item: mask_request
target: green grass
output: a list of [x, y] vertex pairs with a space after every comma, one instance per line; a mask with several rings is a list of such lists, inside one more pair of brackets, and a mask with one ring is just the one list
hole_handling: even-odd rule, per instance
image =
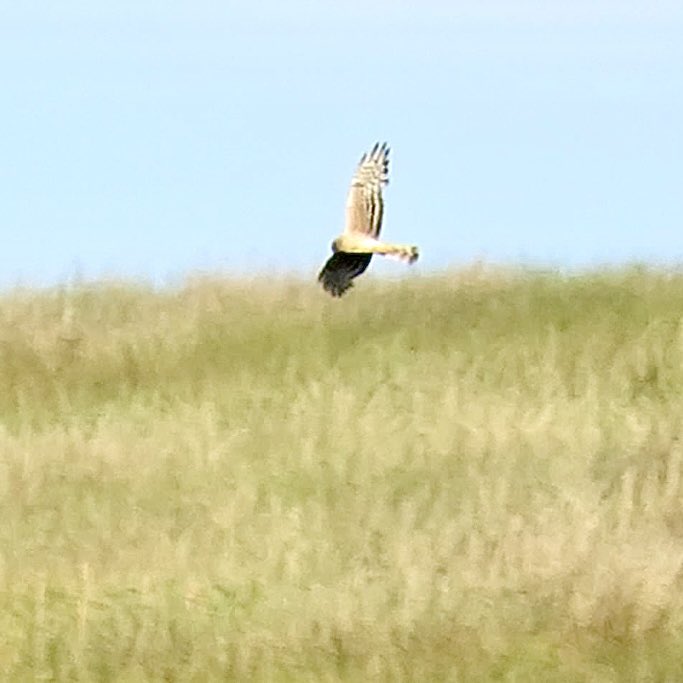
[[0, 666], [3, 680], [157, 681], [367, 681], [679, 681], [683, 665], [683, 274], [634, 268], [569, 276], [476, 268], [395, 283], [364, 279], [343, 301], [328, 299], [312, 282], [196, 279], [175, 290], [112, 284], [5, 293], [0, 299]]

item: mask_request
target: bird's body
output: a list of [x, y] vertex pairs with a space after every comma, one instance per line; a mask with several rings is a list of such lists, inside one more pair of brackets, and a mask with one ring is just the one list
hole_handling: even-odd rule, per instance
[[395, 257], [411, 264], [415, 262], [419, 255], [418, 248], [414, 246], [384, 243], [378, 239], [382, 227], [383, 207], [382, 187], [388, 183], [388, 159], [389, 149], [385, 142], [381, 147], [378, 142], [369, 153], [363, 155], [353, 178], [346, 205], [346, 225], [343, 233], [332, 242], [333, 254], [325, 264], [318, 277], [324, 289], [333, 296], [339, 297], [351, 287], [353, 279], [364, 272], [369, 264], [373, 254]]

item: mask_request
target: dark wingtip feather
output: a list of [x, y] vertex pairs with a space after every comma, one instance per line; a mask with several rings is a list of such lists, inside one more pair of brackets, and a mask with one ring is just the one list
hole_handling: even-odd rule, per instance
[[353, 286], [352, 280], [365, 271], [371, 260], [371, 254], [354, 254], [342, 252], [335, 252], [328, 260], [323, 267], [318, 276], [318, 281], [322, 283], [323, 289], [334, 297], [340, 297], [349, 289]]
[[328, 267], [329, 261], [323, 268], [318, 276], [318, 280], [322, 285], [324, 290], [334, 297], [340, 297], [349, 289], [353, 286], [352, 279], [345, 274]]

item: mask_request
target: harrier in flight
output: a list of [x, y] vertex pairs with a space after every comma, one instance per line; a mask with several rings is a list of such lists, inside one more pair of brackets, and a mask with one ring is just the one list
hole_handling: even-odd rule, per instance
[[352, 280], [364, 272], [370, 263], [373, 254], [377, 254], [395, 257], [412, 265], [418, 258], [419, 254], [417, 246], [412, 246], [384, 243], [379, 240], [383, 214], [382, 187], [388, 183], [389, 148], [385, 142], [381, 147], [377, 142], [370, 152], [363, 155], [351, 183], [346, 206], [346, 219], [344, 232], [332, 242], [333, 254], [325, 264], [318, 277], [324, 289], [333, 296], [340, 297], [352, 286]]

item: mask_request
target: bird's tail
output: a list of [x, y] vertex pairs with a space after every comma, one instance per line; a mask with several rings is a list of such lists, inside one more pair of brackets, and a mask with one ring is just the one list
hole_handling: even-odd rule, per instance
[[419, 259], [419, 250], [417, 246], [411, 245], [392, 244], [380, 242], [378, 242], [372, 246], [372, 252], [378, 254], [396, 258], [409, 264], [412, 264]]

